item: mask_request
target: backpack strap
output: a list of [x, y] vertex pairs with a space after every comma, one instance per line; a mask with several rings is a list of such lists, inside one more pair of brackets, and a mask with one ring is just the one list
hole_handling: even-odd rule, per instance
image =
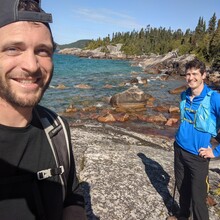
[[207, 105], [210, 106], [210, 102], [211, 96], [213, 92], [217, 92], [213, 90], [210, 90], [206, 95], [204, 98], [201, 103], [202, 105], [207, 106]]
[[179, 106], [180, 110], [180, 119], [182, 123], [184, 119], [185, 108], [186, 100], [186, 91], [183, 91], [182, 95], [181, 93], [181, 101]]
[[[181, 121], [183, 121], [184, 117], [185, 108], [186, 100], [186, 91], [184, 91], [181, 95], [180, 109], [181, 111]], [[217, 92], [213, 90], [210, 90], [206, 95], [202, 101], [201, 100], [200, 106], [203, 105], [201, 106], [205, 106], [205, 107], [210, 105], [210, 99], [213, 92]]]
[[67, 189], [67, 184], [70, 168], [70, 146], [67, 129], [65, 124], [61, 117], [52, 111], [46, 108], [39, 105], [38, 105], [33, 109], [40, 120], [43, 127], [46, 135], [54, 156], [57, 168], [53, 169], [49, 169], [40, 171], [37, 173], [39, 181], [40, 180], [50, 177], [50, 176], [59, 175], [63, 189], [63, 199], [64, 201], [66, 195]]

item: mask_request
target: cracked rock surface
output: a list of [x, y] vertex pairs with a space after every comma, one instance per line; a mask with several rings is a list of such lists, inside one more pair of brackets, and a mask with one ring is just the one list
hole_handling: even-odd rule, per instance
[[[80, 180], [84, 190], [88, 220], [159, 220], [166, 219], [171, 211], [173, 202], [172, 198], [174, 189], [173, 156], [173, 139], [162, 137], [146, 135], [137, 133], [109, 125], [97, 124], [84, 124], [71, 126], [71, 135], [78, 176]], [[211, 191], [218, 188], [219, 180], [219, 160], [214, 160], [210, 162], [210, 179]], [[219, 196], [213, 195], [212, 196], [218, 204], [209, 208], [210, 220], [216, 220], [220, 219], [220, 200]], [[174, 205], [177, 206], [178, 198], [178, 192], [176, 192]]]

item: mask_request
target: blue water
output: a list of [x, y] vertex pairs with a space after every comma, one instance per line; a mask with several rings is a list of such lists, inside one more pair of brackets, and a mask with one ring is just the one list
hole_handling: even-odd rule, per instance
[[[163, 102], [163, 100], [167, 102], [175, 96], [168, 95], [168, 90], [175, 88], [182, 84], [182, 82], [175, 81], [170, 83], [168, 81], [152, 80], [156, 77], [142, 72], [142, 68], [132, 66], [130, 61], [118, 60], [109, 60], [95, 59], [81, 58], [69, 55], [54, 54], [54, 75], [51, 82], [50, 87], [46, 92], [41, 102], [41, 104], [50, 108], [57, 112], [62, 112], [71, 104], [78, 108], [92, 105], [101, 106], [109, 105], [107, 101], [113, 94], [124, 91], [130, 87], [128, 86], [121, 86], [120, 84], [127, 82], [135, 76], [139, 76], [150, 79], [147, 86], [139, 86], [141, 89], [159, 99]], [[85, 84], [91, 86], [91, 89], [81, 89], [74, 87], [79, 84]], [[63, 83], [67, 88], [62, 90], [54, 88]], [[106, 84], [113, 85], [111, 89], [107, 88], [103, 88]]]

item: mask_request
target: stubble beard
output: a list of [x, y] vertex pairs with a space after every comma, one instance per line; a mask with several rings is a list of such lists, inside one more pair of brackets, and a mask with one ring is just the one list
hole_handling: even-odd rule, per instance
[[0, 97], [4, 100], [11, 105], [15, 107], [30, 108], [31, 108], [37, 105], [40, 101], [43, 96], [44, 93], [48, 87], [50, 82], [50, 79], [48, 82], [44, 87], [38, 89], [38, 90], [35, 94], [32, 99], [28, 98], [22, 98], [17, 95], [15, 91], [13, 91], [11, 87], [6, 85], [0, 80]]

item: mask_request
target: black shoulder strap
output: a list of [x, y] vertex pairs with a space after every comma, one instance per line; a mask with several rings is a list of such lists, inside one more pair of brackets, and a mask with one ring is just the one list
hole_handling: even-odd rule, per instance
[[63, 199], [65, 199], [65, 197], [67, 190], [67, 182], [69, 174], [70, 168], [70, 146], [68, 135], [65, 124], [61, 117], [52, 111], [46, 108], [39, 105], [37, 105], [34, 110], [37, 115], [39, 118], [44, 129], [46, 135], [49, 142], [56, 162], [57, 168], [58, 169], [50, 169], [38, 172], [38, 177], [39, 179], [43, 179], [53, 175], [53, 172], [55, 172], [54, 175], [56, 175], [56, 172], [61, 173], [60, 177], [61, 183], [63, 187]]

